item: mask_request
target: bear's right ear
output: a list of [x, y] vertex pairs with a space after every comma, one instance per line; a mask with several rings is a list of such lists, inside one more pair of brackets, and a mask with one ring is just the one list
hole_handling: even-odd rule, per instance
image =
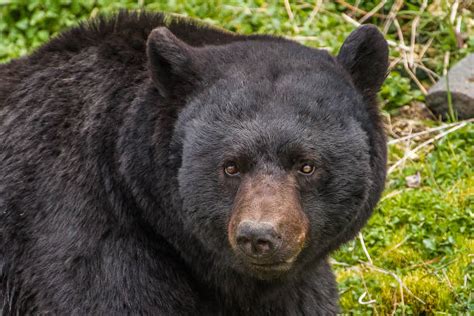
[[151, 31], [147, 41], [147, 55], [150, 73], [154, 83], [162, 96], [166, 97], [172, 94], [181, 95], [186, 94], [196, 81], [197, 77], [193, 60], [193, 48], [178, 38], [169, 30], [165, 27], [157, 27]]
[[354, 84], [365, 98], [373, 98], [379, 90], [386, 77], [389, 63], [388, 56], [388, 44], [379, 30], [373, 25], [362, 25], [351, 33], [344, 42], [337, 57], [338, 62], [342, 65], [351, 76]]

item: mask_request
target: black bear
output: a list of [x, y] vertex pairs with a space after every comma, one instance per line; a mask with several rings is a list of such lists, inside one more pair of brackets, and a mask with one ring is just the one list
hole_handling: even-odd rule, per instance
[[337, 313], [337, 286], [327, 260], [329, 253], [355, 236], [366, 222], [383, 191], [386, 168], [386, 144], [375, 96], [385, 78], [388, 65], [388, 49], [385, 39], [373, 25], [360, 26], [345, 41], [337, 56], [278, 37], [261, 35], [242, 36], [183, 19], [170, 19], [159, 13], [120, 13], [112, 17], [96, 19], [64, 32], [30, 55], [0, 66], [0, 308], [3, 314], [117, 315], [128, 314], [165, 315], [327, 315]]

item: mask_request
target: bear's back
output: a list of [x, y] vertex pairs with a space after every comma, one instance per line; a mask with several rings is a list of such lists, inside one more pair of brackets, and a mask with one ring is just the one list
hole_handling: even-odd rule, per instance
[[9, 105], [4, 103], [16, 87], [21, 81], [30, 77], [36, 72], [43, 70], [48, 67], [58, 67], [69, 64], [70, 60], [85, 51], [95, 48], [99, 58], [105, 61], [117, 61], [130, 68], [135, 67], [144, 68], [146, 63], [145, 47], [147, 38], [152, 29], [161, 26], [166, 26], [177, 36], [192, 46], [218, 45], [244, 39], [248, 37], [231, 33], [224, 30], [203, 25], [198, 22], [187, 19], [167, 16], [161, 13], [135, 12], [121, 11], [116, 15], [109, 17], [101, 16], [70, 29], [62, 33], [42, 46], [30, 55], [0, 66], [0, 109]]

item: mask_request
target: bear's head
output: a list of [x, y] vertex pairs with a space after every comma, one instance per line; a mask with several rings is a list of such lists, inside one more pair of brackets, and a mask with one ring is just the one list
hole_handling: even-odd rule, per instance
[[173, 139], [173, 157], [178, 160], [177, 180], [180, 204], [179, 217], [185, 227], [215, 259], [215, 264], [258, 279], [272, 279], [283, 277], [324, 258], [342, 243], [354, 237], [367, 220], [380, 196], [385, 178], [386, 147], [375, 100], [378, 91], [385, 78], [388, 65], [388, 47], [383, 37], [374, 26], [362, 26], [353, 32], [345, 41], [337, 57], [281, 38], [254, 36], [223, 45], [191, 47], [163, 27], [153, 30], [148, 39], [147, 52], [153, 81], [162, 96], [171, 100], [181, 100], [184, 105], [178, 116]]

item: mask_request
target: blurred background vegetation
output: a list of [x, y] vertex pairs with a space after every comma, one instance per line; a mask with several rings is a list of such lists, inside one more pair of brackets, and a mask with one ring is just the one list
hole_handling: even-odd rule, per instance
[[386, 122], [390, 148], [389, 159], [390, 166], [386, 192], [378, 208], [358, 239], [345, 246], [331, 258], [338, 278], [342, 311], [348, 314], [394, 314], [398, 315], [421, 314], [474, 314], [473, 288], [474, 250], [474, 124], [451, 117], [450, 122], [441, 122], [424, 105], [424, 98], [430, 86], [457, 61], [474, 50], [474, 1], [443, 0], [425, 1], [408, 0], [364, 1], [356, 0], [316, 1], [201, 0], [139, 1], [125, 0], [0, 0], [0, 63], [25, 55], [61, 31], [99, 14], [111, 14], [120, 9], [138, 9], [157, 10], [200, 19], [208, 23], [241, 33], [267, 33], [288, 37], [307, 45], [326, 49], [335, 54], [346, 36], [360, 23], [374, 23], [385, 33], [391, 48], [391, 71], [380, 93], [381, 104]]

